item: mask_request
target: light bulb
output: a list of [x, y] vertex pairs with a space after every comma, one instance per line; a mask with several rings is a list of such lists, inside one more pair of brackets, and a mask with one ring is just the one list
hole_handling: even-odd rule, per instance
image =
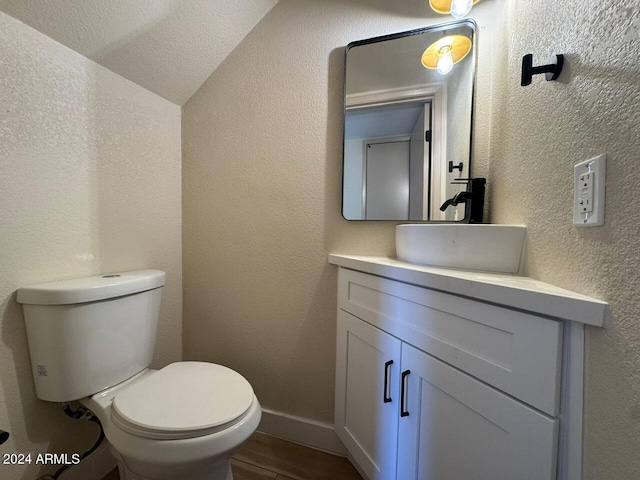
[[473, 0], [452, 0], [451, 5], [451, 15], [455, 18], [462, 18], [466, 16], [471, 10], [473, 5]]
[[439, 48], [438, 55], [437, 70], [440, 74], [445, 75], [449, 73], [452, 69], [454, 64], [452, 54], [451, 56], [452, 47], [448, 45]]

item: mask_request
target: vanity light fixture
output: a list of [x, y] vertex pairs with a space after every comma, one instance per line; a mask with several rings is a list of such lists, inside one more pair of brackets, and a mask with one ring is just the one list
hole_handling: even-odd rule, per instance
[[434, 11], [441, 14], [450, 14], [455, 18], [463, 18], [471, 11], [472, 7], [478, 0], [429, 0], [429, 4]]
[[430, 45], [424, 52], [421, 58], [421, 62], [424, 67], [430, 69], [436, 69], [440, 74], [445, 75], [451, 71], [454, 65], [466, 57], [467, 54], [471, 51], [472, 45], [471, 39], [463, 35], [453, 35], [444, 37]]

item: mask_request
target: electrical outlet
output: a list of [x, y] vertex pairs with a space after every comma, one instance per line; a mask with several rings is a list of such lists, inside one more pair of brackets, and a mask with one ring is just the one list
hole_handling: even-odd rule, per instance
[[579, 226], [599, 226], [604, 224], [605, 201], [606, 157], [604, 154], [586, 161], [580, 163], [574, 166], [574, 198], [573, 221], [574, 225]]
[[583, 173], [579, 175], [578, 186], [578, 208], [580, 214], [589, 213], [593, 213], [594, 194], [593, 181], [594, 173]]

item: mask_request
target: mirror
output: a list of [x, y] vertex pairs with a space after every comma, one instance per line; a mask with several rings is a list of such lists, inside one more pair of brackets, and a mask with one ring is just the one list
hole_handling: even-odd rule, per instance
[[350, 43], [347, 47], [345, 66], [345, 112], [342, 215], [348, 220], [445, 221], [463, 220], [464, 204], [441, 211], [440, 205], [467, 187], [454, 180], [469, 177], [471, 157], [471, 136], [473, 95], [476, 63], [475, 44], [476, 24], [470, 19]]

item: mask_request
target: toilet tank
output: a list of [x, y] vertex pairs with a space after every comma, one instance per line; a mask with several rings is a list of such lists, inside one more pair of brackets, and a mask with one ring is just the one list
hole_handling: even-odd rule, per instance
[[153, 357], [162, 290], [166, 277], [164, 272], [156, 270], [143, 270], [40, 284], [18, 289], [17, 301], [22, 304], [36, 393], [39, 398], [46, 401], [67, 402], [88, 396], [124, 381], [149, 366]]

